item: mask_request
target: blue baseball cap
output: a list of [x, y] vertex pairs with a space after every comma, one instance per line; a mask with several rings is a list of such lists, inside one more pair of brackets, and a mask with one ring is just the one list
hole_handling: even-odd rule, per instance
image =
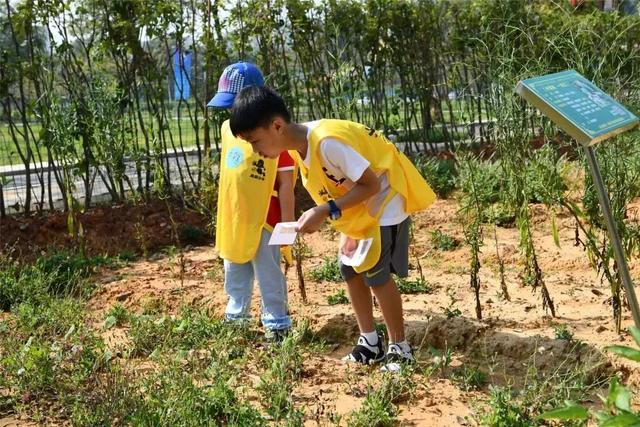
[[219, 80], [217, 93], [215, 95], [207, 105], [207, 107], [230, 108], [233, 104], [235, 97], [240, 90], [247, 86], [264, 86], [264, 78], [260, 70], [253, 64], [246, 62], [237, 62], [225, 68]]

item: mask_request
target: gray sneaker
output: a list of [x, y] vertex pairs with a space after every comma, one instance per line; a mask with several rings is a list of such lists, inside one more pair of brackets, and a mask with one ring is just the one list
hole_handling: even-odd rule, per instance
[[274, 330], [267, 329], [265, 332], [265, 341], [270, 344], [277, 344], [282, 343], [286, 337], [290, 334], [291, 330], [289, 329], [272, 329]]

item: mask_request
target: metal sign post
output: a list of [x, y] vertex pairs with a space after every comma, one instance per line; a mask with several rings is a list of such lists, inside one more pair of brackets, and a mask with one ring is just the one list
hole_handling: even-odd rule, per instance
[[571, 136], [582, 143], [593, 178], [606, 226], [614, 251], [614, 256], [631, 310], [635, 326], [640, 329], [640, 312], [633, 282], [630, 275], [626, 258], [611, 211], [610, 200], [605, 188], [595, 155], [593, 145], [634, 127], [640, 123], [640, 119], [574, 70], [561, 72], [519, 81], [515, 91], [533, 105]]

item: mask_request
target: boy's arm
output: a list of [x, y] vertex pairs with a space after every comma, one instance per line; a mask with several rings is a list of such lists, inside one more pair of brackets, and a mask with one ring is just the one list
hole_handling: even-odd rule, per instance
[[[378, 177], [369, 166], [354, 184], [355, 184], [345, 195], [335, 200], [338, 207], [343, 211], [359, 204], [363, 202], [379, 192], [380, 186], [380, 182]], [[330, 210], [328, 204], [324, 204], [315, 207], [303, 213], [298, 220], [298, 231], [305, 233], [312, 233], [319, 230], [324, 220], [328, 218]]]
[[294, 197], [293, 178], [293, 171], [289, 170], [285, 171], [277, 171], [278, 196], [281, 213], [281, 222], [291, 222], [295, 221], [294, 210], [295, 201]]

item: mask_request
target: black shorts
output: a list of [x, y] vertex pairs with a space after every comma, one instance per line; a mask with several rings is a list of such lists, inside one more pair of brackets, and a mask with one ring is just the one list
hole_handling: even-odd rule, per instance
[[[391, 274], [393, 273], [400, 277], [408, 277], [409, 230], [411, 222], [410, 216], [402, 222], [396, 225], [380, 227], [381, 241], [381, 252], [380, 257], [376, 265], [369, 270], [362, 273], [365, 284], [370, 287], [380, 286], [388, 282], [391, 278]], [[348, 281], [358, 275], [353, 267], [345, 265], [340, 262], [340, 270], [343, 278]]]

